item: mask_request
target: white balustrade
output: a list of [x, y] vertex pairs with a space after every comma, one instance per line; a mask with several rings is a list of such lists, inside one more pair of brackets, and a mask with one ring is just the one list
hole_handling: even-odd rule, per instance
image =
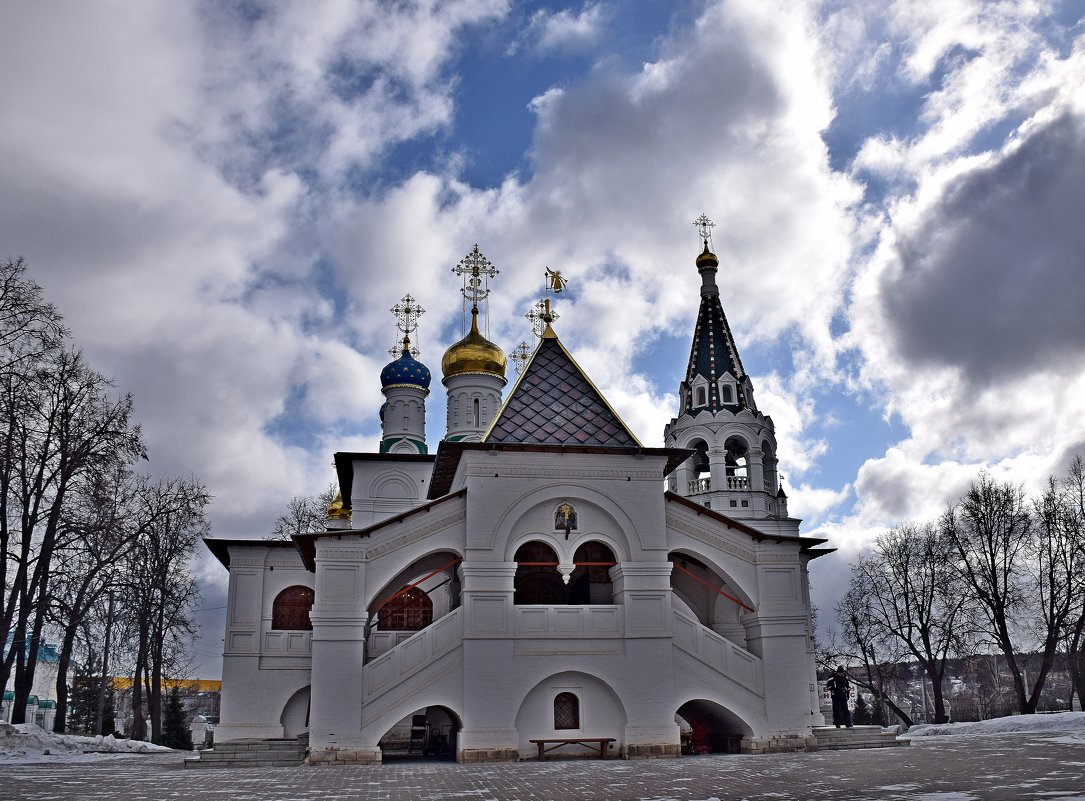
[[463, 623], [462, 608], [458, 608], [423, 629], [413, 634], [364, 666], [366, 700], [370, 699], [396, 686], [409, 677], [436, 662], [443, 656], [463, 644]]
[[675, 646], [699, 659], [719, 673], [758, 695], [763, 695], [763, 675], [761, 659], [701, 624], [697, 619], [678, 609], [674, 609], [673, 642]]
[[312, 631], [270, 630], [265, 633], [262, 655], [267, 656], [311, 656]]
[[558, 606], [534, 605], [514, 606], [514, 636], [520, 638], [591, 638], [623, 636], [623, 608], [618, 605]]

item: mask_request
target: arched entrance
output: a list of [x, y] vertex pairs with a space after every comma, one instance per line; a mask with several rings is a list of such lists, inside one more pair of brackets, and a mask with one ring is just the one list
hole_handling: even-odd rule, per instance
[[415, 711], [392, 726], [379, 741], [383, 762], [406, 760], [416, 761], [427, 760], [455, 760], [458, 734], [463, 724], [453, 710], [443, 706], [430, 706]]
[[676, 721], [680, 727], [681, 751], [682, 755], [705, 755], [715, 753], [741, 753], [741, 739], [753, 736], [753, 730], [734, 713], [715, 702], [703, 699], [694, 699], [683, 704], [676, 713]]
[[293, 738], [308, 731], [310, 706], [311, 686], [306, 686], [293, 694], [287, 702], [280, 717], [280, 721], [283, 727], [283, 738]]

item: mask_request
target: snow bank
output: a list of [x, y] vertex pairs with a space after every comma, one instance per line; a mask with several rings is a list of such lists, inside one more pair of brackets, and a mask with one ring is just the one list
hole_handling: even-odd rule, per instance
[[35, 761], [40, 758], [52, 756], [69, 757], [93, 753], [138, 753], [169, 752], [173, 749], [145, 742], [114, 738], [112, 735], [102, 736], [61, 735], [46, 731], [33, 724], [12, 724], [0, 723], [0, 761], [13, 762]]
[[1059, 713], [1020, 715], [967, 723], [933, 724], [923, 724], [912, 726], [902, 738], [910, 738], [940, 735], [979, 735], [1024, 732], [1036, 732], [1085, 733], [1085, 712], [1063, 712]]

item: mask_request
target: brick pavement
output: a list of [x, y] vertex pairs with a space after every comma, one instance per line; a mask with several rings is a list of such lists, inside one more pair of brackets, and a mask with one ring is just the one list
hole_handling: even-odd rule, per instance
[[175, 798], [208, 801], [436, 801], [447, 798], [462, 801], [632, 801], [636, 800], [685, 801], [760, 799], [775, 801], [829, 799], [836, 801], [962, 801], [985, 800], [1085, 801], [1085, 735], [1036, 734], [920, 738], [909, 748], [780, 755], [722, 755], [654, 761], [549, 761], [545, 763], [458, 765], [451, 763], [397, 763], [374, 767], [280, 768], [221, 770], [183, 770], [180, 754], [105, 756], [88, 763], [0, 764], [0, 796], [11, 800], [164, 801]]

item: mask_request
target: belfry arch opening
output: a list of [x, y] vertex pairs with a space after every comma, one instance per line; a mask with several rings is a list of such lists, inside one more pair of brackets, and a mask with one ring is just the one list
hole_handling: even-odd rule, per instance
[[708, 443], [703, 439], [693, 439], [686, 447], [695, 451], [694, 455], [690, 459], [691, 470], [690, 475], [690, 494], [695, 494], [699, 492], [707, 492], [710, 488], [710, 460], [708, 452], [709, 448]]
[[736, 436], [727, 437], [724, 445], [725, 457], [725, 472], [728, 484], [728, 489], [747, 489], [749, 473], [749, 446], [743, 438]]
[[702, 699], [694, 699], [682, 704], [677, 711], [675, 719], [680, 731], [681, 751], [682, 755], [705, 755], [717, 753], [740, 753], [742, 740], [753, 736], [753, 731], [739, 716], [714, 701]]

